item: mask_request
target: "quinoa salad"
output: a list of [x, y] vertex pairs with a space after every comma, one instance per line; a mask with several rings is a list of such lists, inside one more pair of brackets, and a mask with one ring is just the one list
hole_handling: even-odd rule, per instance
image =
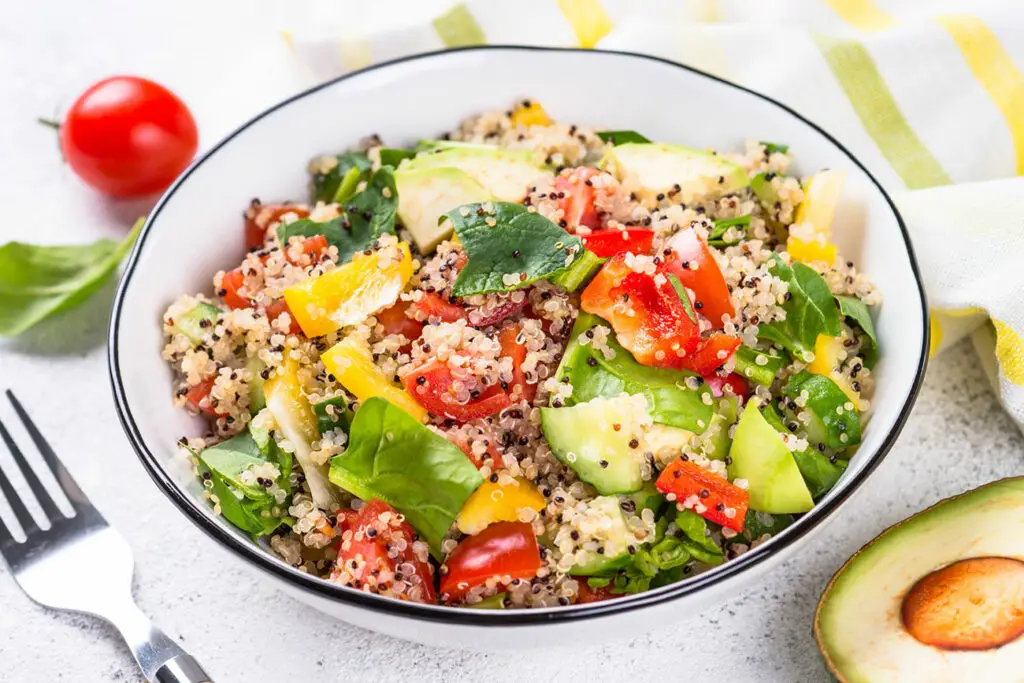
[[474, 116], [452, 131], [400, 148], [371, 135], [350, 151], [318, 157], [309, 164], [310, 198], [270, 203], [254, 199], [244, 213], [245, 256], [236, 267], [214, 274], [209, 292], [179, 297], [163, 314], [164, 357], [174, 372], [174, 403], [208, 421], [205, 433], [178, 442], [213, 510], [281, 561], [331, 583], [402, 600], [459, 607], [509, 609], [590, 603], [654, 589], [714, 568], [768, 540], [814, 506], [838, 482], [859, 442], [873, 391], [872, 367], [880, 354], [871, 315], [880, 298], [870, 281], [834, 246], [832, 222], [845, 180], [841, 169], [794, 175], [788, 147], [781, 142], [749, 141], [742, 150], [698, 149], [648, 140], [641, 131], [608, 131], [551, 120], [538, 102], [521, 99], [510, 109]]

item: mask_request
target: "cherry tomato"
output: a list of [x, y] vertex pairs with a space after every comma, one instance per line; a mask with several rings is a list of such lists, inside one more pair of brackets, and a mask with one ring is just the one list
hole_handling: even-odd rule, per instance
[[436, 319], [442, 322], [452, 323], [457, 321], [466, 319], [467, 313], [464, 307], [445, 298], [434, 292], [424, 292], [422, 296], [415, 304], [416, 308], [426, 315], [428, 319]]
[[320, 254], [324, 252], [329, 246], [326, 237], [322, 235], [314, 235], [314, 236], [306, 238], [301, 242], [301, 255], [297, 258], [293, 258], [290, 254], [290, 249], [286, 248], [284, 252], [286, 260], [296, 266], [309, 265], [318, 262]]
[[502, 329], [499, 335], [499, 340], [502, 350], [502, 356], [510, 357], [513, 362], [513, 379], [509, 386], [509, 394], [512, 401], [523, 400], [531, 404], [537, 392], [537, 384], [527, 383], [525, 375], [522, 369], [527, 353], [526, 347], [517, 341], [520, 330], [519, 325], [508, 325]]
[[222, 417], [224, 413], [219, 412], [210, 403], [209, 397], [215, 382], [216, 377], [214, 376], [205, 380], [188, 391], [186, 395], [187, 400], [197, 409], [206, 414], [215, 417]]
[[584, 604], [602, 601], [611, 599], [621, 596], [611, 592], [611, 585], [595, 588], [590, 587], [586, 577], [577, 577], [578, 586], [577, 597], [577, 604]]
[[750, 389], [748, 381], [743, 377], [735, 372], [725, 376], [715, 375], [709, 375], [704, 378], [715, 398], [720, 398], [729, 394], [735, 395], [745, 399], [750, 396]]
[[404, 377], [404, 383], [410, 394], [425, 408], [432, 414], [462, 422], [490, 416], [511, 405], [511, 400], [498, 383], [483, 391], [479, 397], [465, 404], [457, 402], [452, 386], [454, 381], [447, 363], [436, 359], [432, 359]]
[[681, 367], [704, 376], [710, 375], [721, 366], [730, 358], [741, 343], [739, 338], [719, 333], [715, 333], [706, 339], [701, 340], [694, 352], [681, 359]]
[[266, 315], [271, 322], [275, 321], [282, 314], [287, 313], [290, 318], [288, 333], [293, 335], [301, 333], [301, 328], [294, 315], [292, 315], [286, 301], [282, 298], [274, 301], [266, 309]]
[[293, 213], [299, 218], [308, 218], [309, 210], [301, 206], [286, 203], [278, 204], [263, 205], [258, 200], [254, 200], [245, 213], [245, 241], [247, 249], [251, 251], [264, 247], [266, 230], [273, 224], [279, 222], [284, 214]]
[[380, 324], [384, 327], [385, 334], [390, 335], [400, 334], [410, 341], [399, 349], [407, 354], [411, 348], [411, 343], [421, 336], [423, 328], [422, 323], [407, 316], [407, 312], [410, 307], [409, 303], [400, 301], [392, 306], [377, 312], [375, 316]]
[[668, 279], [634, 271], [625, 264], [624, 255], [620, 254], [607, 261], [581, 295], [581, 307], [587, 312], [600, 316], [611, 323], [619, 343], [631, 352], [639, 363], [656, 367], [681, 368], [682, 358], [696, 350], [699, 340], [699, 326], [688, 315], [679, 297]]
[[166, 88], [150, 80], [132, 76], [114, 76], [94, 84], [74, 102], [60, 128], [61, 150], [66, 161], [83, 181], [104, 193], [116, 197], [135, 197], [163, 191], [188, 166], [195, 154], [198, 143], [196, 124], [186, 105]]
[[221, 288], [218, 293], [227, 305], [233, 309], [239, 309], [251, 307], [252, 303], [249, 299], [241, 295], [238, 291], [244, 286], [244, 276], [240, 269], [234, 269], [234, 270], [226, 272], [221, 281]]
[[[432, 604], [436, 602], [431, 569], [427, 559], [416, 552], [414, 541], [417, 537], [411, 526], [387, 503], [374, 498], [360, 509], [354, 523], [347, 514], [338, 520], [351, 526], [351, 535], [344, 529], [337, 560], [331, 576], [332, 581], [410, 601]], [[394, 591], [399, 582], [404, 590]], [[403, 575], [399, 580], [395, 573]]]
[[682, 284], [694, 292], [696, 298], [694, 307], [710, 321], [714, 329], [723, 329], [723, 315], [735, 316], [735, 311], [725, 279], [707, 244], [697, 235], [693, 229], [689, 228], [672, 237], [667, 246], [674, 252], [674, 256], [667, 259], [666, 271], [677, 276]]
[[468, 437], [460, 433], [447, 433], [443, 435], [466, 454], [467, 458], [479, 469], [485, 464], [490, 464], [493, 468], [493, 463], [501, 463], [501, 454], [498, 450], [493, 440], [487, 439], [487, 444], [484, 456], [479, 456], [473, 452], [471, 443]]
[[599, 169], [588, 167], [580, 167], [563, 170], [553, 183], [552, 197], [558, 194], [558, 207], [562, 210], [565, 223], [562, 227], [573, 234], [579, 225], [594, 229], [601, 227], [599, 215], [594, 203], [595, 193], [593, 186], [589, 183], [592, 178], [600, 173]]
[[523, 522], [498, 522], [489, 526], [480, 533], [464, 538], [444, 562], [448, 572], [442, 576], [440, 590], [442, 599], [449, 602], [458, 601], [471, 589], [496, 576], [508, 577], [528, 580], [535, 576], [542, 565], [536, 536], [531, 525]]
[[749, 495], [747, 491], [736, 486], [724, 478], [705, 469], [692, 462], [679, 458], [668, 465], [659, 476], [655, 483], [657, 488], [664, 493], [671, 493], [675, 495], [677, 502], [682, 503], [692, 496], [697, 500], [693, 510], [706, 519], [738, 532], [742, 532], [747, 511]]
[[651, 230], [639, 228], [628, 228], [624, 230], [607, 229], [594, 232], [582, 238], [585, 247], [599, 257], [608, 258], [620, 253], [627, 252], [646, 255], [651, 252], [654, 234]]

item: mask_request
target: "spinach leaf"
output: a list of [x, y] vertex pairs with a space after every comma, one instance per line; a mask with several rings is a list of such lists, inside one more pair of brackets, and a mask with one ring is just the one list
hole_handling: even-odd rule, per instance
[[278, 227], [278, 235], [282, 244], [286, 244], [294, 236], [308, 237], [323, 235], [330, 244], [339, 249], [339, 264], [346, 263], [353, 255], [370, 247], [377, 238], [386, 233], [394, 234], [395, 217], [397, 212], [398, 194], [391, 168], [382, 168], [372, 175], [365, 189], [352, 197], [351, 201], [340, 215], [328, 221], [318, 222], [308, 219], [301, 219]]
[[632, 130], [618, 130], [614, 131], [600, 131], [595, 134], [606, 143], [610, 142], [614, 144], [641, 143], [647, 143], [652, 142], [644, 136]]
[[582, 241], [564, 230], [543, 216], [521, 205], [507, 202], [488, 202], [463, 205], [443, 215], [441, 220], [451, 220], [468, 258], [453, 287], [453, 294], [460, 296], [514, 290], [555, 274], [567, 268], [584, 253]]
[[713, 412], [710, 389], [703, 382], [697, 390], [686, 387], [685, 380], [696, 375], [688, 372], [649, 367], [639, 364], [629, 352], [610, 337], [606, 343], [615, 355], [610, 360], [590, 345], [581, 343], [581, 336], [597, 325], [606, 323], [596, 316], [580, 313], [570, 335], [570, 340], [555, 376], [560, 379], [567, 376], [574, 389], [567, 405], [585, 402], [598, 397], [612, 397], [640, 393], [645, 396], [651, 416], [655, 422], [681, 428], [697, 433], [703, 433], [711, 420]]
[[878, 358], [879, 347], [876, 333], [868, 306], [855, 297], [836, 295], [835, 297], [842, 315], [854, 321], [866, 335], [862, 345], [860, 354], [869, 368], [873, 367]]
[[442, 557], [441, 542], [466, 500], [483, 481], [476, 468], [460, 449], [384, 399], [374, 396], [366, 400], [359, 408], [352, 423], [347, 451], [332, 458], [329, 477], [334, 484], [366, 501], [379, 498], [396, 508], [429, 545], [436, 558]]
[[53, 314], [76, 307], [100, 289], [115, 271], [123, 258], [133, 245], [144, 220], [140, 218], [124, 240], [101, 239], [88, 245], [72, 246], [40, 246], [19, 242], [10, 242], [0, 247], [0, 335], [16, 336]]
[[281, 474], [278, 480], [279, 485], [286, 490], [290, 490], [289, 476], [293, 468], [293, 455], [279, 446], [268, 430], [255, 428], [250, 422], [248, 430], [260, 451], [267, 459], [276, 464]]
[[750, 214], [734, 218], [715, 221], [714, 225], [708, 237], [708, 245], [720, 248], [737, 244], [739, 240], [726, 240], [722, 238], [729, 228], [734, 227], [741, 227], [746, 228], [750, 226], [751, 217]]
[[[776, 377], [789, 363], [789, 359], [784, 355], [778, 355], [768, 351], [761, 351], [742, 344], [734, 354], [736, 361], [735, 372], [740, 375], [762, 386], [771, 387]], [[758, 363], [758, 359], [763, 357], [765, 361], [763, 365]]]
[[771, 514], [752, 510], [748, 510], [745, 520], [742, 533], [736, 539], [749, 544], [768, 534], [775, 535], [793, 523], [794, 517], [789, 514]]
[[[837, 482], [847, 467], [847, 463], [843, 461], [832, 462], [827, 454], [810, 447], [802, 451], [793, 452], [794, 459], [812, 497], [815, 501], [829, 491]], [[771, 404], [766, 404], [762, 410], [765, 419], [775, 430], [783, 434], [792, 434], [791, 430], [784, 424], [781, 417]]]
[[717, 564], [721, 562], [723, 553], [716, 543], [707, 533], [707, 521], [693, 510], [685, 509], [676, 513], [674, 522], [688, 539], [688, 546], [692, 555], [706, 564]]
[[382, 166], [390, 166], [397, 168], [402, 160], [412, 158], [416, 155], [416, 151], [410, 150], [390, 148], [381, 148], [379, 151], [379, 158]]
[[352, 418], [352, 413], [348, 407], [348, 402], [344, 396], [338, 396], [312, 405], [317, 421], [318, 431], [322, 434], [330, 430], [339, 429], [348, 434]]
[[789, 145], [787, 144], [774, 143], [765, 141], [760, 141], [760, 144], [763, 145], [767, 154], [777, 153], [787, 153], [789, 149]]
[[786, 320], [759, 325], [759, 336], [779, 344], [799, 357], [805, 359], [813, 348], [818, 335], [839, 336], [841, 329], [837, 306], [827, 283], [815, 270], [800, 262], [794, 262], [790, 267], [778, 255], [774, 255], [774, 263], [769, 267], [772, 273], [789, 283], [790, 299], [782, 306], [787, 313]]
[[330, 170], [325, 173], [313, 172], [311, 181], [313, 201], [333, 202], [347, 176], [354, 170], [355, 183], [351, 184], [354, 190], [355, 184], [369, 176], [372, 164], [366, 154], [357, 152], [338, 154], [335, 158], [337, 162]]

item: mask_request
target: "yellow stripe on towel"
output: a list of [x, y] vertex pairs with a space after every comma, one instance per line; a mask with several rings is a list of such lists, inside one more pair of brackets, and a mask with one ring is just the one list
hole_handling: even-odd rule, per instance
[[997, 339], [995, 352], [1000, 364], [1000, 370], [1007, 380], [1016, 385], [1024, 385], [1024, 340], [1008, 323], [993, 319]]
[[892, 27], [896, 22], [890, 15], [881, 9], [871, 0], [826, 0], [827, 4], [841, 17], [847, 22], [859, 30], [870, 32], [882, 30]]

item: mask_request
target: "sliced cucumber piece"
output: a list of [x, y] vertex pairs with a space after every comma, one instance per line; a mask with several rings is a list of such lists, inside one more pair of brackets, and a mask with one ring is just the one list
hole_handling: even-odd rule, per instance
[[172, 329], [186, 336], [194, 345], [202, 342], [206, 331], [213, 327], [222, 312], [218, 307], [206, 302], [199, 302], [194, 308], [175, 319]]

